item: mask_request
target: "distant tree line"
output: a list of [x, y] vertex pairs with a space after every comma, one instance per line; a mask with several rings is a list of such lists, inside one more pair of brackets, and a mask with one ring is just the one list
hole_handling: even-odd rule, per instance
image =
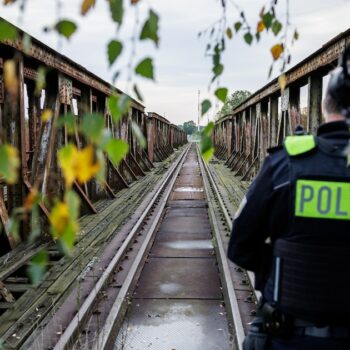
[[197, 124], [192, 120], [184, 123], [181, 127], [187, 135], [191, 135], [195, 133], [197, 130]]
[[217, 116], [217, 120], [224, 116], [232, 113], [234, 109], [238, 106], [244, 101], [251, 95], [251, 92], [246, 90], [236, 90], [228, 97], [227, 98], [223, 106], [219, 112]]

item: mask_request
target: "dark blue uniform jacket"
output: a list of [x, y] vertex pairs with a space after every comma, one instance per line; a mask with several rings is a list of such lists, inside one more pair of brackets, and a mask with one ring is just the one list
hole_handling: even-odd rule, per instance
[[[228, 250], [228, 257], [238, 265], [255, 273], [255, 288], [261, 290], [266, 300], [272, 301], [272, 289], [269, 285], [271, 281], [270, 275], [272, 264], [272, 253], [273, 245], [277, 238], [290, 234], [288, 224], [290, 217], [290, 187], [285, 185], [290, 180], [289, 157], [284, 147], [277, 147], [270, 150], [259, 173], [251, 185], [241, 206], [237, 213], [233, 224], [233, 228]], [[328, 162], [318, 149], [311, 155], [300, 156], [297, 160], [297, 164], [305, 173], [324, 174], [332, 172], [336, 174], [338, 170], [349, 171], [346, 162], [346, 158], [338, 156], [349, 142], [349, 131], [345, 122], [331, 122], [320, 126], [318, 130], [318, 138], [325, 140], [329, 146], [327, 152], [337, 154], [338, 158], [327, 157]], [[305, 239], [315, 239], [320, 240], [319, 244], [326, 244], [337, 241], [341, 245], [344, 238], [344, 230], [349, 231], [349, 222], [338, 221], [336, 233], [334, 229], [334, 220], [303, 220], [302, 225], [309, 225], [304, 231], [314, 235], [313, 237], [305, 235]], [[345, 235], [345, 239], [350, 240], [349, 236]]]

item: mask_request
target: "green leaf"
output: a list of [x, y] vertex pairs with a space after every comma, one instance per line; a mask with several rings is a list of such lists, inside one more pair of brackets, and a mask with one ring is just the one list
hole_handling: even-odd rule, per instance
[[100, 165], [99, 171], [96, 173], [95, 178], [98, 183], [102, 186], [104, 186], [106, 181], [106, 161], [105, 156], [103, 151], [107, 144], [111, 138], [111, 136], [107, 129], [105, 129], [104, 132], [104, 136], [103, 140], [100, 144], [101, 149], [97, 149], [96, 152], [96, 157], [97, 161]]
[[133, 86], [133, 90], [136, 96], [139, 101], [143, 102], [143, 97], [137, 85], [136, 84]]
[[65, 200], [67, 204], [69, 209], [70, 219], [72, 220], [76, 220], [79, 218], [80, 200], [79, 196], [72, 190], [68, 191], [67, 191], [65, 195]]
[[40, 95], [42, 90], [46, 87], [46, 74], [47, 72], [45, 67], [41, 66], [38, 69], [37, 73], [35, 91], [35, 95], [38, 96]]
[[251, 44], [253, 40], [253, 37], [251, 33], [249, 32], [248, 32], [244, 35], [244, 39], [245, 41], [248, 45], [252, 45]]
[[2, 177], [8, 184], [13, 184], [17, 182], [18, 169], [20, 165], [20, 161], [17, 149], [12, 146], [8, 144], [0, 145], [0, 178]]
[[215, 52], [215, 54], [213, 56], [213, 65], [214, 67], [219, 65], [220, 63], [221, 57], [221, 53], [219, 52]]
[[149, 12], [149, 16], [144, 25], [140, 35], [140, 40], [151, 39], [149, 40], [153, 40], [157, 47], [159, 42], [158, 29], [159, 16], [153, 11], [151, 9]]
[[40, 211], [38, 203], [34, 203], [31, 209], [30, 226], [30, 232], [29, 241], [32, 242], [33, 242], [39, 237], [41, 233], [40, 216]]
[[60, 20], [55, 26], [56, 31], [60, 34], [68, 39], [75, 33], [77, 29], [77, 25], [72, 21], [64, 19], [65, 20]]
[[269, 12], [265, 13], [262, 17], [262, 19], [265, 25], [266, 29], [269, 29], [271, 26], [272, 22], [274, 18], [274, 16]]
[[211, 136], [213, 132], [215, 125], [213, 122], [209, 122], [202, 132], [202, 136], [199, 145], [201, 152], [201, 153], [203, 157], [206, 162], [209, 162], [214, 153], [214, 149], [213, 142]]
[[77, 119], [75, 115], [71, 114], [66, 114], [68, 115], [63, 115], [59, 117], [56, 123], [56, 127], [61, 127], [65, 126], [67, 129], [68, 134], [73, 135], [75, 132], [76, 119]]
[[12, 215], [7, 224], [7, 229], [10, 235], [15, 242], [20, 242], [21, 240], [20, 236], [19, 235], [20, 222], [19, 218], [14, 215]]
[[202, 133], [204, 135], [209, 136], [211, 135], [213, 130], [214, 130], [215, 124], [213, 122], [209, 122], [203, 130]]
[[109, 64], [112, 65], [116, 60], [118, 58], [122, 51], [123, 47], [122, 43], [119, 41], [113, 40], [109, 42], [108, 47], [108, 54]]
[[[95, 151], [98, 153], [99, 149], [104, 149], [106, 145], [110, 140], [112, 138], [112, 134], [110, 129], [104, 128], [103, 133], [102, 131], [102, 136], [98, 146], [100, 147]], [[97, 155], [98, 157], [98, 154]], [[102, 158], [101, 159], [102, 161]]]
[[29, 276], [32, 283], [32, 284], [37, 285], [41, 282], [45, 274], [48, 262], [48, 255], [47, 251], [43, 250], [41, 250], [33, 257], [27, 271]]
[[218, 88], [215, 92], [216, 97], [220, 100], [220, 101], [225, 102], [227, 97], [228, 91], [228, 89], [226, 88]]
[[214, 153], [214, 149], [211, 137], [205, 134], [203, 134], [201, 138], [200, 145], [200, 150], [203, 157], [206, 162], [207, 162], [210, 160]]
[[107, 152], [108, 156], [112, 163], [116, 166], [119, 164], [122, 159], [124, 159], [128, 152], [129, 148], [128, 144], [122, 140], [118, 139], [112, 139], [106, 144], [105, 149], [106, 153]]
[[104, 117], [100, 114], [88, 114], [84, 116], [81, 126], [81, 131], [87, 139], [94, 143], [98, 144], [101, 138], [105, 123]]
[[124, 94], [122, 94], [119, 98], [119, 106], [123, 114], [127, 113], [131, 104], [131, 99], [128, 95]]
[[137, 123], [133, 122], [132, 123], [132, 132], [133, 134], [136, 138], [138, 142], [142, 148], [145, 148], [147, 144], [146, 139], [142, 132]]
[[226, 29], [226, 34], [229, 39], [232, 39], [233, 35], [232, 29], [229, 27]]
[[242, 26], [242, 23], [238, 21], [238, 23], [237, 21], [234, 25], [234, 29], [235, 27], [236, 32], [238, 32]]
[[296, 40], [300, 39], [299, 38], [299, 34], [297, 30], [295, 30], [293, 35], [293, 39]]
[[140, 62], [136, 67], [135, 70], [136, 74], [137, 74], [146, 78], [154, 80], [154, 71], [153, 62], [151, 58], [146, 58]]
[[113, 21], [114, 21], [120, 25], [122, 24], [124, 13], [123, 0], [109, 0], [110, 4], [110, 8], [111, 14]]
[[201, 116], [202, 116], [208, 112], [211, 107], [212, 106], [210, 101], [207, 99], [203, 101], [202, 100], [201, 107]]
[[118, 123], [120, 119], [128, 110], [130, 106], [131, 100], [129, 96], [125, 94], [120, 95], [122, 96], [113, 95], [108, 98], [107, 103], [108, 108], [112, 116], [114, 123]]
[[282, 24], [283, 23], [279, 22], [277, 19], [273, 21], [271, 29], [275, 36], [277, 36], [281, 30], [282, 28]]
[[204, 152], [202, 154], [203, 157], [206, 162], [209, 162], [212, 157], [213, 157], [214, 153], [214, 147], [212, 146], [209, 148]]
[[213, 68], [213, 73], [215, 74], [215, 78], [216, 77], [222, 74], [224, 69], [224, 66], [223, 65], [219, 63], [220, 64], [215, 65]]
[[110, 112], [115, 123], [119, 123], [118, 122], [122, 116], [122, 112], [119, 107], [119, 99], [117, 96], [113, 95], [108, 97], [107, 102], [108, 109]]
[[15, 41], [18, 35], [18, 32], [16, 28], [13, 25], [2, 19], [0, 19], [0, 41], [4, 40], [8, 40]]
[[24, 33], [22, 38], [22, 42], [23, 52], [28, 55], [29, 55], [32, 43], [31, 37], [26, 33]]

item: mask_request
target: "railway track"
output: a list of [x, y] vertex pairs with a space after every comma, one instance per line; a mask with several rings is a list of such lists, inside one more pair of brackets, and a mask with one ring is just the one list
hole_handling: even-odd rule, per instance
[[[162, 211], [161, 207], [165, 205], [164, 198], [171, 187], [179, 167], [188, 151], [187, 146], [180, 155], [170, 167], [150, 199], [146, 198], [135, 212], [134, 216], [139, 219], [135, 222], [129, 221], [118, 230], [118, 234], [111, 240], [103, 253], [91, 261], [77, 278], [78, 283], [71, 291], [69, 295], [60, 307], [52, 313], [46, 319], [28, 340], [24, 343], [23, 348], [28, 349], [60, 349], [83, 348], [89, 347], [98, 349], [108, 346], [109, 332], [104, 332], [105, 337], [103, 341], [99, 336], [98, 342], [94, 344], [95, 339], [90, 339], [96, 332], [100, 335], [100, 324], [105, 323], [106, 328], [113, 316], [109, 315], [112, 307], [120, 307], [121, 313], [127, 303], [128, 288], [132, 287], [133, 270], [137, 265], [137, 260], [142, 260], [141, 250], [146, 250], [152, 230], [154, 230]], [[85, 343], [81, 344], [83, 338]], [[92, 327], [95, 331], [91, 331]]]
[[[251, 316], [251, 306], [255, 305], [249, 278], [244, 271], [233, 267], [227, 260], [222, 237], [228, 235], [231, 229], [231, 219], [207, 166], [202, 160], [197, 147], [193, 144], [186, 148], [168, 171], [152, 200], [142, 209], [138, 221], [132, 225], [126, 223], [116, 237], [109, 245], [103, 255], [113, 258], [106, 264], [102, 257], [98, 263], [92, 262], [79, 277], [79, 288], [70, 294], [71, 300], [66, 300], [56, 312], [51, 315], [27, 341], [22, 348], [39, 349], [177, 349], [240, 349], [246, 327], [247, 317]], [[94, 276], [97, 268], [103, 270], [98, 277]], [[78, 305], [72, 318], [72, 305]]]

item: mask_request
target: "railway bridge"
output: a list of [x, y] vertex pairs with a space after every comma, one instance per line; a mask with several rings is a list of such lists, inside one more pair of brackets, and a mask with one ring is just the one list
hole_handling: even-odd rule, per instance
[[[334, 38], [286, 73], [286, 88], [281, 92], [277, 78], [260, 89], [228, 115], [216, 122], [213, 137], [216, 154], [208, 164], [203, 160], [196, 144], [189, 144], [183, 131], [157, 113], [145, 113], [145, 106], [133, 98], [129, 111], [115, 124], [106, 101], [112, 93], [123, 95], [121, 91], [66, 57], [33, 38], [29, 49], [21, 40], [0, 43], [0, 115], [1, 137], [19, 150], [21, 163], [18, 182], [10, 185], [0, 178], [0, 228], [1, 232], [0, 281], [0, 338], [4, 349], [241, 349], [242, 340], [255, 311], [258, 295], [253, 288], [254, 276], [226, 260], [226, 251], [234, 214], [269, 147], [278, 144], [300, 124], [310, 133], [322, 122], [321, 98], [325, 77], [335, 65], [338, 56], [350, 42], [350, 30]], [[30, 240], [28, 228], [25, 222], [19, 227], [19, 236], [15, 241], [9, 231], [10, 218], [16, 208], [22, 206], [32, 188], [39, 188], [45, 198], [61, 192], [65, 182], [61, 176], [49, 176], [51, 172], [59, 173], [56, 155], [58, 148], [67, 142], [66, 130], [55, 127], [59, 115], [74, 114], [78, 121], [87, 113], [103, 113], [105, 126], [113, 136], [128, 142], [129, 152], [117, 166], [105, 154], [106, 178], [103, 186], [93, 179], [82, 185], [74, 181], [73, 188], [81, 200], [80, 228], [71, 256], [65, 256], [48, 233], [49, 202], [40, 203], [40, 231], [36, 240]], [[49, 258], [43, 278], [37, 285], [31, 284], [27, 272], [35, 257], [43, 248], [48, 252]], [[4, 87], [4, 67], [7, 61], [15, 58], [19, 89], [15, 102]], [[47, 72], [45, 86], [38, 93], [35, 82], [43, 67]], [[147, 142], [141, 147], [132, 129], [133, 122], [142, 132]], [[86, 142], [78, 132], [69, 140], [79, 147]], [[49, 107], [53, 114], [52, 118], [44, 122], [42, 114]], [[307, 93], [307, 103], [303, 107], [300, 103], [303, 92]]]

